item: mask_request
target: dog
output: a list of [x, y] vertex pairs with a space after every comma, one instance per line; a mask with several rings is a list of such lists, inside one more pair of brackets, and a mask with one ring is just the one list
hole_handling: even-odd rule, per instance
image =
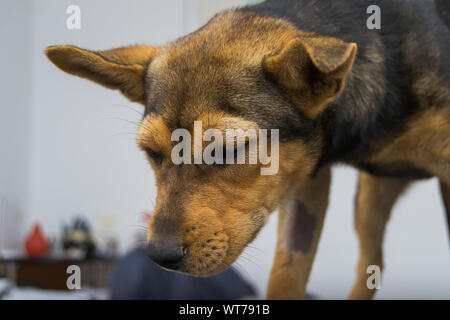
[[[91, 51], [68, 45], [51, 46], [46, 49], [47, 58], [64, 71], [119, 91], [130, 100], [144, 105], [145, 111], [138, 130], [137, 143], [145, 153], [155, 173], [158, 191], [153, 216], [148, 228], [148, 255], [163, 268], [200, 276], [215, 274], [227, 268], [253, 239], [266, 222], [269, 214], [279, 208], [279, 220], [276, 253], [267, 290], [268, 299], [303, 299], [327, 208], [332, 165], [339, 163], [350, 165], [360, 170], [354, 223], [360, 244], [357, 278], [349, 299], [371, 299], [375, 291], [367, 287], [367, 267], [372, 264], [382, 268], [382, 246], [384, 230], [394, 203], [411, 183], [420, 179], [436, 177], [440, 180], [443, 199], [450, 219], [450, 35], [448, 27], [439, 16], [434, 2], [426, 0], [356, 0], [352, 1], [286, 0], [270, 0], [259, 4], [218, 13], [202, 28], [163, 46], [138, 45], [102, 51]], [[212, 164], [175, 165], [171, 160], [172, 141], [171, 133], [179, 127], [193, 133], [195, 120], [208, 124], [203, 129], [250, 128], [279, 129], [279, 171], [272, 175], [259, 174], [264, 164]], [[381, 29], [367, 28], [367, 7], [377, 4], [381, 14]]]

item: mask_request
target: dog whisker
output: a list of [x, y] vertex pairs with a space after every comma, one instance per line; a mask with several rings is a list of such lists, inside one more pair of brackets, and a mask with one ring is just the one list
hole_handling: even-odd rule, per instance
[[127, 105], [119, 104], [111, 104], [111, 106], [113, 106], [125, 108], [133, 111], [137, 114], [141, 116], [143, 115], [143, 112], [141, 112]]
[[138, 122], [126, 119], [115, 117], [106, 117], [103, 119], [108, 120], [114, 120], [121, 121], [135, 125], [136, 125], [136, 129], [138, 126], [139, 128], [140, 122]]

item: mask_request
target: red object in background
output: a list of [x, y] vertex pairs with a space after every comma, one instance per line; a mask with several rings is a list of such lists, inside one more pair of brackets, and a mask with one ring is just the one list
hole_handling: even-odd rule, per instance
[[149, 223], [151, 220], [153, 213], [153, 211], [145, 211], [147, 212], [142, 212], [142, 221], [146, 223]]
[[27, 252], [30, 257], [35, 258], [39, 258], [43, 256], [48, 252], [49, 248], [49, 243], [44, 234], [40, 225], [38, 223], [34, 224], [34, 225], [32, 230], [25, 240], [25, 247]]

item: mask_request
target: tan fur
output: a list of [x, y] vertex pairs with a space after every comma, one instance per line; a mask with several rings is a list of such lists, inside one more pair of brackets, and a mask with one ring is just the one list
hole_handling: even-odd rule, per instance
[[370, 163], [385, 165], [399, 163], [410, 163], [415, 166], [431, 173], [447, 183], [450, 183], [450, 113], [448, 108], [435, 109], [431, 108], [416, 115], [410, 120], [404, 133], [403, 133], [381, 148], [381, 150], [367, 160]]
[[152, 57], [156, 54], [157, 50], [155, 47], [145, 46], [134, 46], [96, 52], [89, 51], [72, 46], [63, 45], [61, 46], [53, 46], [46, 49], [45, 53], [50, 60], [63, 71], [91, 80], [108, 88], [114, 89], [118, 89], [128, 98], [133, 101], [145, 104], [146, 95], [145, 97], [144, 78], [146, 69], [146, 65]]
[[410, 181], [400, 179], [378, 178], [360, 171], [359, 178], [359, 183], [356, 201], [355, 224], [360, 246], [360, 256], [357, 269], [357, 279], [355, 284], [349, 297], [351, 299], [371, 299], [377, 290], [368, 290], [367, 283], [368, 275], [366, 271], [368, 266], [375, 265], [383, 269], [382, 252], [382, 246], [385, 227], [390, 215], [393, 206], [398, 198], [408, 185]]
[[149, 148], [166, 156], [170, 157], [172, 147], [171, 136], [171, 131], [166, 125], [162, 116], [156, 116], [154, 117], [147, 117], [143, 120], [138, 129], [137, 142], [138, 146], [143, 149]]

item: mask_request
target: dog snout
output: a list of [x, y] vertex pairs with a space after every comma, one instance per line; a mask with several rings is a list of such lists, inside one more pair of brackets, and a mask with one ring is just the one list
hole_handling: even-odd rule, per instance
[[177, 242], [172, 241], [156, 240], [157, 241], [151, 240], [150, 241], [147, 246], [147, 254], [149, 258], [159, 265], [165, 268], [174, 270], [178, 270], [182, 264], [183, 259], [185, 250], [182, 244]]

